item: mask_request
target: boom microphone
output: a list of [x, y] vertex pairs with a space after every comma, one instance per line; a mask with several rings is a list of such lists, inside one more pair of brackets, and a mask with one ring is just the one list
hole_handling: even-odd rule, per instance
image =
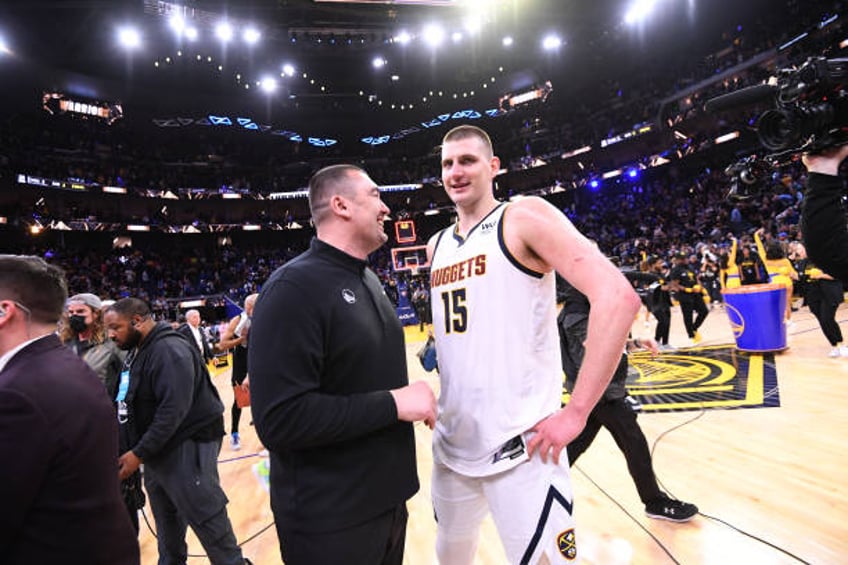
[[715, 97], [706, 102], [704, 107], [707, 113], [712, 113], [744, 107], [774, 98], [779, 89], [777, 86], [761, 84], [744, 88], [731, 93]]

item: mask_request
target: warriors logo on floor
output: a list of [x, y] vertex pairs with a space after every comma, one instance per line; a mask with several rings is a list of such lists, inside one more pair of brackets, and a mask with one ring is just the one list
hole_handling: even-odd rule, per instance
[[731, 345], [724, 345], [679, 350], [674, 352], [666, 352], [653, 358], [646, 351], [630, 355], [630, 372], [627, 382], [627, 388], [631, 396], [640, 402], [644, 412], [712, 409], [774, 407], [780, 406], [776, 369], [773, 353], [749, 353], [740, 351]]

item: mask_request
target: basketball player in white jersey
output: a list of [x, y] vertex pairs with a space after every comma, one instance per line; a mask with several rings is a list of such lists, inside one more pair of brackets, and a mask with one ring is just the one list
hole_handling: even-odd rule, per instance
[[[640, 301], [625, 277], [555, 208], [541, 198], [529, 197], [510, 203], [500, 203], [493, 195], [493, 179], [501, 166], [485, 131], [467, 124], [449, 131], [442, 142], [442, 182], [458, 213], [456, 224], [434, 235], [427, 246], [431, 259], [431, 304], [441, 387], [433, 448], [432, 496], [438, 526], [437, 553], [441, 565], [470, 564], [476, 551], [480, 523], [490, 510], [510, 563], [551, 563], [577, 559], [577, 547], [572, 516], [573, 500], [564, 447], [579, 434], [615, 370]], [[559, 409], [563, 378], [556, 321], [554, 269], [588, 297], [591, 304], [585, 360], [569, 405]]]

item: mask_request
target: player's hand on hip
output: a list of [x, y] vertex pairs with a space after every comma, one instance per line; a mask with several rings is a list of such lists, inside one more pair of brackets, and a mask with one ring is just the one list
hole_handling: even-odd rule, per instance
[[585, 425], [585, 420], [572, 413], [566, 406], [538, 423], [531, 430], [534, 434], [527, 443], [528, 457], [532, 457], [537, 450], [543, 462], [547, 463], [549, 453], [555, 464], [559, 464], [560, 455], [564, 448], [579, 435]]
[[425, 381], [416, 381], [410, 385], [389, 391], [394, 398], [399, 420], [408, 422], [423, 421], [430, 429], [434, 427], [436, 419], [436, 398], [430, 386]]

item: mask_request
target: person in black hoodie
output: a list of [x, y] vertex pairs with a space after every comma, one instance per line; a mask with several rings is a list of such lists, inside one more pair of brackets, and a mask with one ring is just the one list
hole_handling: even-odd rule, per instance
[[217, 459], [223, 435], [223, 406], [197, 347], [168, 324], [154, 321], [147, 304], [139, 299], [125, 297], [108, 308], [105, 317], [110, 339], [129, 353], [119, 380], [116, 398], [120, 431], [124, 444], [132, 447], [118, 458], [119, 475], [122, 480], [135, 472], [143, 461], [145, 465], [144, 480], [157, 527], [157, 538], [160, 563], [185, 563], [187, 556], [185, 537], [187, 525], [191, 525], [213, 565], [245, 564], [226, 511], [227, 498], [221, 488], [217, 470]]

